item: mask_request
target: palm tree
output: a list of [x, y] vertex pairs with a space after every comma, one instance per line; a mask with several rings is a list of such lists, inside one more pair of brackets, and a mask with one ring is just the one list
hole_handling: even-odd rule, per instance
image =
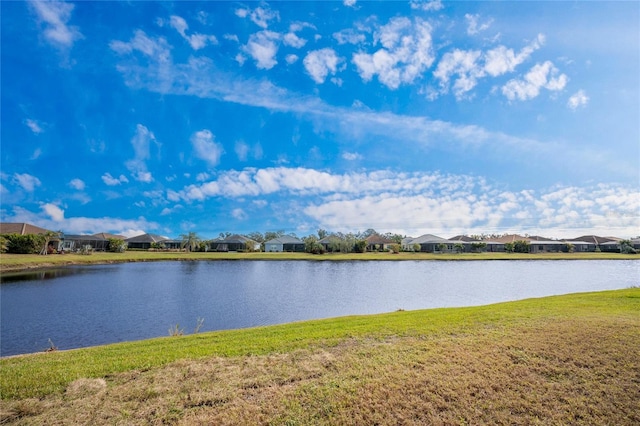
[[201, 241], [200, 237], [194, 232], [190, 232], [187, 234], [181, 234], [182, 242], [181, 247], [185, 249], [190, 252], [197, 248]]
[[42, 249], [40, 253], [42, 255], [47, 255], [48, 253], [48, 247], [49, 243], [53, 238], [57, 238], [61, 235], [61, 231], [56, 232], [52, 231], [48, 231], [41, 235], [43, 235], [43, 245]]

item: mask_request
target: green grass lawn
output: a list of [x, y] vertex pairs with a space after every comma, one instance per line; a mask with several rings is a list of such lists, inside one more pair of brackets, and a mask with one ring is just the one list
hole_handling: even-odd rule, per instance
[[395, 254], [384, 252], [312, 255], [304, 253], [238, 253], [196, 252], [192, 253], [176, 252], [128, 251], [124, 253], [105, 253], [97, 252], [91, 255], [70, 254], [41, 256], [35, 255], [0, 254], [0, 272], [4, 272], [25, 269], [76, 264], [83, 264], [106, 263], [175, 260], [311, 260], [315, 261], [364, 260], [514, 260], [566, 260], [589, 259], [640, 259], [640, 255], [628, 255], [617, 253], [550, 253], [532, 254], [510, 253], [475, 253], [453, 254], [414, 253], [406, 252]]
[[0, 359], [0, 423], [31, 424], [379, 424], [637, 424], [640, 420], [637, 403], [640, 398], [640, 287], [622, 290], [557, 296], [476, 307], [394, 312], [380, 315], [347, 317], [256, 328], [161, 338], [81, 349], [34, 354]]

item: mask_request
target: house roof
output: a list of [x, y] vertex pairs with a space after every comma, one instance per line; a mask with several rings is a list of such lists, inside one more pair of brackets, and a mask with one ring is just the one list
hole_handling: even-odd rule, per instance
[[391, 244], [395, 242], [392, 240], [377, 234], [373, 234], [366, 238], [365, 241], [369, 244]]
[[265, 242], [265, 244], [303, 244], [304, 242], [298, 238], [286, 235], [279, 237]]
[[459, 235], [457, 236], [456, 236], [449, 238], [450, 241], [461, 242], [471, 242], [478, 241], [466, 235]]
[[530, 238], [526, 237], [516, 234], [509, 234], [501, 237], [495, 238], [492, 239], [493, 242], [506, 243], [512, 243], [516, 241], [530, 241]]
[[437, 243], [435, 244], [442, 243], [450, 243], [450, 241], [441, 237], [430, 234], [425, 234], [421, 236], [411, 240], [410, 243], [413, 244], [424, 244]]
[[342, 238], [341, 238], [336, 235], [330, 235], [320, 240], [319, 241], [320, 244], [328, 244], [335, 241], [342, 241]]
[[93, 234], [93, 236], [98, 237], [105, 239], [109, 239], [112, 238], [124, 240], [127, 238], [125, 236], [107, 233], [96, 233], [98, 234]]
[[219, 243], [234, 244], [240, 244], [253, 243], [257, 244], [257, 242], [247, 237], [240, 235], [236, 234], [230, 236], [223, 239], [217, 239], [212, 242]]
[[572, 239], [568, 239], [565, 241], [582, 241], [587, 242], [598, 245], [601, 244], [612, 241], [617, 241], [618, 239], [614, 237], [602, 237], [594, 235], [586, 235]]
[[158, 235], [154, 234], [150, 234], [146, 233], [148, 234], [144, 234], [132, 237], [125, 240], [128, 243], [152, 243], [169, 240], [168, 239], [168, 238]]
[[85, 235], [69, 234], [65, 234], [64, 236], [64, 240], [89, 241], [105, 241], [106, 239], [98, 235]]
[[32, 234], [44, 234], [51, 231], [28, 223], [0, 223], [0, 234], [17, 234], [21, 235]]

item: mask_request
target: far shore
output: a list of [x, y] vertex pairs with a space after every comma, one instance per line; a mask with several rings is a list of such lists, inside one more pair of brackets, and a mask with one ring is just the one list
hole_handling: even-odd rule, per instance
[[331, 253], [319, 255], [292, 252], [274, 253], [256, 252], [252, 253], [230, 252], [195, 252], [173, 251], [128, 251], [124, 253], [117, 253], [97, 252], [90, 255], [72, 254], [31, 255], [13, 254], [1, 254], [0, 259], [0, 273], [15, 272], [50, 268], [63, 266], [155, 261], [205, 261], [228, 260], [255, 260], [288, 261], [298, 260], [311, 261], [417, 261], [421, 260], [436, 261], [518, 260], [639, 260], [640, 256], [635, 254], [608, 253], [604, 252], [574, 253], [539, 253], [535, 254], [515, 253], [497, 253], [491, 252], [454, 254], [402, 252], [397, 254], [386, 252], [348, 253]]

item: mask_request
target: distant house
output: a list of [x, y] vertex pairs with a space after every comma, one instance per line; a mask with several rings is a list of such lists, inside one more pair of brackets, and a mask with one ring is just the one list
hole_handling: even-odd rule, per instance
[[631, 243], [633, 248], [637, 250], [640, 250], [640, 238], [634, 238], [636, 239], [631, 239]]
[[108, 240], [112, 238], [123, 240], [125, 240], [125, 236], [107, 233], [97, 233], [99, 234], [87, 235], [64, 234], [61, 242], [60, 247], [66, 251], [75, 251], [80, 249], [85, 246], [89, 246], [96, 251], [104, 251], [108, 250], [109, 246]]
[[419, 245], [420, 249], [419, 252], [429, 252], [427, 253], [441, 252], [441, 244], [444, 244], [444, 251], [450, 252], [454, 252], [454, 242], [431, 234], [426, 234], [419, 237], [411, 239], [407, 239], [403, 240], [403, 244], [406, 244], [406, 249], [411, 250], [415, 245]]
[[620, 242], [618, 241], [610, 241], [599, 244], [599, 247], [602, 252], [620, 252]]
[[159, 235], [147, 233], [129, 238], [124, 241], [127, 243], [129, 249], [139, 249], [146, 250], [150, 249], [153, 243], [157, 243], [164, 242], [168, 240], [168, 238]]
[[485, 247], [484, 251], [489, 252], [505, 252], [505, 243], [497, 241], [491, 240], [483, 240], [482, 243], [483, 241], [486, 245], [486, 249]]
[[[43, 235], [49, 232], [56, 232], [27, 223], [19, 223], [7, 222], [5, 223], [0, 223], [0, 234], [10, 234], [27, 235], [32, 234], [39, 235]], [[52, 249], [59, 250], [60, 246], [61, 238], [55, 237], [49, 241], [49, 245]]]
[[341, 237], [332, 234], [318, 241], [319, 244], [321, 244], [326, 252], [335, 252], [333, 251], [340, 252], [340, 245], [345, 241]]
[[265, 252], [304, 252], [305, 246], [303, 241], [295, 237], [285, 235], [265, 242]]
[[597, 246], [595, 242], [580, 241], [572, 240], [564, 240], [566, 247], [564, 251], [569, 251], [569, 244], [573, 245], [573, 252], [594, 252]]
[[566, 251], [567, 247], [567, 243], [563, 241], [551, 240], [534, 240], [530, 242], [530, 253], [546, 253], [561, 252]]
[[381, 250], [385, 251], [389, 250], [391, 244], [394, 244], [394, 241], [384, 237], [378, 234], [373, 234], [365, 239], [366, 243], [366, 251], [374, 251]]
[[168, 240], [163, 240], [161, 243], [163, 244], [165, 249], [170, 250], [179, 250], [183, 248], [183, 240], [173, 239], [166, 239]]
[[254, 251], [260, 251], [260, 243], [241, 235], [232, 235], [223, 239], [220, 238], [213, 240], [209, 243], [211, 250], [216, 251], [222, 252], [237, 251], [245, 251], [249, 250]]
[[[618, 252], [619, 250], [618, 242], [620, 239], [616, 237], [604, 237], [593, 235], [586, 235], [572, 239], [567, 239], [564, 241], [574, 244], [575, 251], [578, 251], [578, 247], [581, 246], [586, 249], [580, 251], [595, 251], [598, 249], [602, 251]], [[586, 242], [589, 246], [583, 246]]]

